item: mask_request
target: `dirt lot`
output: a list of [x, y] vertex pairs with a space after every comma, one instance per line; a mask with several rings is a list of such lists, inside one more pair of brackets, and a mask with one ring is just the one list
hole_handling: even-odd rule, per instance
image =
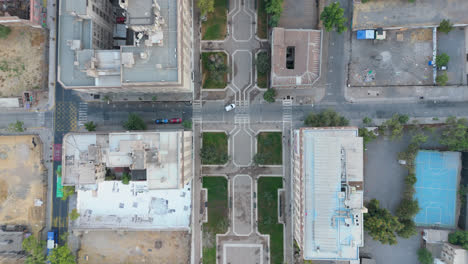
[[352, 86], [377, 86], [400, 85], [433, 85], [433, 71], [431, 66], [428, 66], [428, 61], [432, 60], [433, 49], [432, 38], [432, 29], [420, 29], [416, 30], [406, 30], [402, 31], [398, 30], [386, 31], [386, 40], [356, 40], [356, 32], [353, 32], [352, 41], [352, 50], [351, 61], [349, 69], [349, 81]]
[[154, 232], [141, 231], [137, 232], [96, 231], [91, 231], [86, 234], [83, 234], [81, 238], [81, 248], [78, 253], [78, 263], [85, 264], [106, 264], [129, 263], [135, 264], [138, 263], [185, 264], [190, 262], [190, 245], [191, 237], [188, 232], [180, 231]]
[[[45, 170], [41, 162], [42, 152], [42, 144], [39, 138], [35, 136], [0, 136], [0, 224], [15, 224], [28, 226], [33, 233], [37, 233], [43, 228], [45, 219], [45, 203], [41, 206], [35, 206], [35, 200], [39, 199], [44, 202], [46, 189], [44, 185]], [[37, 144], [34, 148], [33, 141]]]
[[45, 61], [45, 55], [46, 33], [44, 29], [32, 27], [18, 23], [9, 24], [11, 32], [6, 39], [0, 39], [0, 97], [11, 97], [22, 96], [22, 91], [38, 91], [46, 87], [47, 74], [48, 68]]

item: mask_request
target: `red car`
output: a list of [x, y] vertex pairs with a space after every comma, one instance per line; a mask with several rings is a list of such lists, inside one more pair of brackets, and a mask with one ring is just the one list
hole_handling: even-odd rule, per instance
[[169, 120], [169, 123], [174, 124], [181, 123], [182, 121], [182, 119], [180, 118], [173, 118]]

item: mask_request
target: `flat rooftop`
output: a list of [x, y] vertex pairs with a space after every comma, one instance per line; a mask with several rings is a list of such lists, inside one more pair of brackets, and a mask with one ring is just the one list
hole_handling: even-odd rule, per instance
[[305, 183], [304, 246], [304, 260], [359, 260], [359, 247], [364, 244], [363, 227], [363, 193], [362, 188], [358, 189], [351, 187], [353, 182], [358, 182], [362, 187], [363, 175], [363, 143], [362, 138], [358, 137], [358, 128], [343, 127], [343, 128], [303, 128], [303, 141], [302, 159]]
[[91, 133], [72, 133], [68, 134], [64, 137], [62, 146], [63, 150], [62, 155], [65, 162], [63, 166], [63, 184], [66, 185], [84, 186], [97, 184], [102, 176], [99, 172], [106, 168], [114, 168], [127, 167], [131, 170], [146, 170], [146, 180], [149, 189], [176, 189], [180, 187], [183, 180], [182, 171], [184, 160], [182, 156], [183, 148], [182, 142], [184, 133], [183, 131], [162, 131], [160, 132], [132, 132], [101, 134]]
[[272, 35], [272, 53], [271, 82], [272, 87], [282, 88], [283, 87], [287, 88], [296, 87], [311, 86], [320, 76], [321, 46], [321, 30], [316, 30], [294, 29], [274, 28]]
[[130, 184], [126, 185], [119, 181], [106, 181], [98, 183], [97, 190], [77, 190], [77, 209], [80, 216], [73, 224], [74, 228], [81, 229], [98, 229], [102, 228], [123, 229], [138, 229], [142, 230], [157, 229], [188, 229], [190, 224], [191, 208], [191, 182], [187, 183], [181, 189], [159, 190], [148, 190], [148, 182], [130, 181]]
[[[75, 10], [80, 14], [84, 12], [82, 7], [85, 0], [61, 0], [60, 15], [58, 33], [58, 66], [59, 80], [67, 87], [119, 87], [126, 84], [144, 85], [156, 84], [169, 85], [180, 80], [179, 57], [181, 53], [178, 49], [178, 1], [164, 0], [156, 1], [160, 7], [160, 14], [165, 23], [162, 28], [163, 40], [162, 45], [145, 46], [143, 38], [139, 46], [122, 46], [116, 50], [108, 50], [107, 57], [99, 57], [91, 43], [94, 23], [91, 19], [79, 19], [68, 12]], [[131, 8], [130, 19], [137, 19], [136, 22], [141, 23], [145, 20], [150, 19], [154, 21], [152, 13], [148, 10], [138, 15], [152, 0], [143, 1], [129, 1], [129, 8]], [[85, 69], [90, 63], [92, 57], [96, 59], [95, 67], [106, 74], [95, 78], [86, 74]], [[105, 66], [112, 66], [111, 74]], [[79, 49], [71, 49], [75, 46]], [[83, 50], [89, 50], [83, 54]], [[130, 60], [132, 65], [128, 64]]]

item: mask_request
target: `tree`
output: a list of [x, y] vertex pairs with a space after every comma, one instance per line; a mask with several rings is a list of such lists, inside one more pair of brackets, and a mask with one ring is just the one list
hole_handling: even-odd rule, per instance
[[417, 144], [418, 145], [422, 144], [426, 142], [428, 138], [429, 137], [424, 134], [425, 133], [419, 132], [421, 133], [418, 133], [411, 138], [411, 143]]
[[263, 96], [264, 100], [270, 103], [275, 102], [276, 91], [272, 88], [269, 88], [264, 94]]
[[306, 126], [315, 127], [328, 127], [341, 126], [345, 126], [349, 125], [349, 121], [345, 118], [336, 113], [334, 110], [328, 109], [317, 114], [315, 113], [310, 113], [306, 118], [304, 122]]
[[69, 214], [69, 216], [70, 220], [74, 221], [78, 219], [80, 215], [77, 211], [77, 210], [75, 207]]
[[396, 211], [396, 214], [400, 220], [405, 219], [411, 219], [418, 213], [420, 209], [418, 201], [409, 197], [404, 197], [406, 198], [403, 198], [398, 207]]
[[388, 244], [392, 245], [397, 243], [395, 232], [397, 232], [403, 228], [403, 225], [398, 221], [397, 217], [393, 216], [388, 210], [379, 207], [379, 201], [373, 198], [366, 206], [368, 209], [368, 213], [364, 215], [364, 228], [374, 240], [378, 240], [383, 244]]
[[372, 119], [368, 117], [364, 117], [362, 121], [364, 125], [368, 125], [372, 124], [373, 120]]
[[409, 121], [409, 116], [407, 115], [399, 115], [398, 118], [398, 122], [399, 120], [400, 124], [404, 125], [405, 124]]
[[406, 219], [402, 220], [399, 220], [400, 222], [403, 226], [397, 233], [400, 237], [405, 238], [409, 238], [417, 234], [418, 232], [416, 228], [416, 226], [413, 220], [411, 219]]
[[258, 54], [255, 62], [258, 72], [263, 73], [263, 74], [266, 73], [270, 72], [270, 57], [267, 52], [260, 52]]
[[339, 7], [341, 6], [339, 2], [334, 2], [328, 6], [324, 7], [324, 9], [320, 15], [320, 19], [323, 21], [323, 24], [327, 32], [328, 32], [334, 29], [339, 33], [341, 33], [347, 30], [346, 23], [346, 19], [344, 16], [344, 9]]
[[214, 12], [214, 0], [198, 0], [198, 1], [197, 5], [201, 12], [201, 16], [203, 17], [207, 15], [209, 13]]
[[28, 255], [25, 262], [27, 264], [44, 264], [46, 261], [46, 257], [44, 253], [45, 245], [45, 241], [41, 240], [39, 240], [33, 235], [30, 236], [23, 240], [22, 244], [22, 248], [26, 253], [27, 251]]
[[458, 245], [462, 247], [466, 250], [468, 250], [468, 231], [463, 231], [459, 230], [452, 233], [450, 233], [448, 239], [451, 244]]
[[2, 39], [6, 39], [9, 35], [11, 32], [11, 28], [7, 26], [1, 25], [0, 26], [0, 38]]
[[441, 66], [447, 66], [448, 62], [450, 61], [450, 57], [445, 53], [441, 53], [441, 54], [436, 56], [436, 66], [440, 67]]
[[445, 86], [448, 80], [448, 76], [446, 72], [443, 72], [443, 73], [437, 76], [436, 79], [436, 84], [439, 86]]
[[49, 257], [49, 260], [51, 264], [76, 264], [75, 257], [69, 249], [67, 244], [65, 244], [54, 249]]
[[122, 183], [126, 185], [129, 184], [130, 180], [131, 180], [131, 176], [128, 174], [130, 173], [124, 172], [122, 176]]
[[453, 29], [453, 25], [450, 21], [450, 20], [447, 19], [443, 19], [440, 24], [438, 29], [439, 31], [444, 33], [448, 33]]
[[84, 125], [88, 132], [89, 131], [95, 131], [97, 126], [93, 121], [90, 121], [84, 124]]
[[24, 132], [25, 128], [24, 130], [24, 123], [21, 121], [17, 121], [14, 123], [10, 123], [7, 130], [10, 132]]
[[73, 186], [63, 186], [63, 197], [60, 199], [64, 200], [68, 199], [67, 198], [75, 193], [75, 187]]
[[128, 120], [124, 123], [123, 127], [128, 130], [146, 130], [147, 128], [147, 126], [143, 119], [139, 116], [133, 113], [130, 113]]
[[403, 133], [403, 125], [408, 121], [407, 119], [408, 117], [404, 115], [394, 114], [391, 119], [388, 120], [383, 123], [379, 129], [384, 130], [382, 131], [388, 130], [392, 131], [391, 132], [391, 136], [390, 134], [392, 140], [401, 138]]
[[109, 104], [112, 100], [112, 99], [110, 95], [104, 95], [102, 99], [104, 101], [108, 103]]
[[417, 253], [418, 257], [418, 261], [422, 264], [430, 264], [434, 263], [434, 260], [431, 252], [425, 248], [420, 248]]
[[272, 27], [278, 26], [277, 25], [278, 23], [282, 12], [283, 10], [283, 0], [264, 0], [268, 3], [266, 3], [266, 7], [265, 9], [267, 14], [270, 15], [269, 21], [269, 25]]
[[365, 128], [359, 128], [359, 136], [363, 138], [363, 142], [364, 148], [365, 148], [367, 144], [377, 138], [377, 137], [374, 132], [369, 130]]
[[446, 125], [442, 131], [442, 135], [439, 142], [450, 150], [453, 151], [465, 151], [468, 149], [468, 145], [467, 120], [464, 118], [457, 119], [456, 117], [452, 116], [446, 119]]

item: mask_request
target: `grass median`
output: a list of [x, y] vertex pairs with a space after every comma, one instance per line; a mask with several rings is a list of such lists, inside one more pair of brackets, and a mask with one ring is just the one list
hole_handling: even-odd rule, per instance
[[228, 142], [227, 135], [223, 132], [204, 132], [203, 137], [202, 148], [200, 152], [202, 164], [209, 165], [221, 165], [225, 164], [228, 160]]
[[282, 165], [282, 132], [260, 132], [257, 137], [257, 154], [256, 156], [259, 161], [258, 163], [264, 165]]

